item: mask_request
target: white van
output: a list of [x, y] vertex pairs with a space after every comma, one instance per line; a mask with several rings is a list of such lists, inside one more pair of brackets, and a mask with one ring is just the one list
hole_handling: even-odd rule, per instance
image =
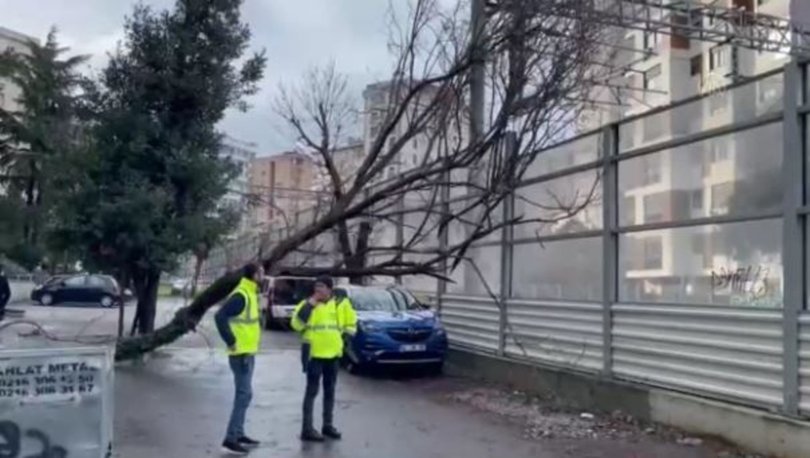
[[312, 294], [315, 281], [314, 277], [277, 276], [266, 278], [262, 286], [262, 294], [264, 317], [264, 325], [266, 329], [289, 329], [291, 317], [296, 306]]

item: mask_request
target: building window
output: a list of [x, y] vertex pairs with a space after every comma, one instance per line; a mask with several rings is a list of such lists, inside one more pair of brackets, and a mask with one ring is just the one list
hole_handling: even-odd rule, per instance
[[659, 37], [657, 32], [644, 32], [643, 37], [643, 50], [649, 50], [653, 49], [658, 46], [659, 41]]
[[698, 211], [702, 211], [704, 203], [703, 189], [701, 189], [691, 191], [690, 196], [690, 209]]
[[415, 167], [418, 163], [418, 157], [415, 153], [413, 156], [412, 154], [412, 162]]
[[782, 90], [783, 84], [781, 80], [774, 80], [770, 78], [757, 83], [757, 89], [758, 101], [761, 106], [767, 106], [779, 100]]
[[659, 64], [644, 72], [644, 89], [651, 90], [661, 89], [661, 77], [662, 71], [661, 64]]
[[709, 67], [710, 71], [714, 71], [715, 69], [727, 67], [729, 63], [729, 48], [725, 45], [719, 45], [710, 49], [709, 60]]
[[643, 141], [651, 141], [659, 139], [666, 133], [667, 127], [666, 121], [657, 116], [645, 116], [642, 122], [643, 133]]
[[712, 186], [711, 191], [711, 211], [713, 215], [721, 215], [728, 214], [730, 209], [730, 203], [733, 192], [733, 181]]
[[725, 110], [728, 104], [727, 94], [727, 90], [721, 90], [709, 95], [708, 98], [710, 113], [713, 115], [720, 111]]
[[628, 196], [624, 197], [624, 201], [622, 207], [622, 213], [621, 224], [625, 226], [635, 224], [635, 196]]
[[727, 160], [729, 158], [729, 154], [724, 141], [718, 140], [713, 141], [709, 142], [709, 149], [710, 159], [712, 163], [715, 163]]
[[420, 146], [419, 145], [418, 138], [415, 136], [412, 141], [413, 148], [416, 149]]
[[702, 75], [703, 71], [703, 55], [701, 54], [696, 56], [695, 56], [690, 59], [690, 76], [697, 76]]
[[645, 157], [642, 163], [642, 185], [646, 186], [658, 183], [661, 181], [660, 158], [656, 155]]
[[656, 194], [645, 196], [643, 200], [644, 210], [644, 223], [646, 224], [660, 222], [664, 220], [664, 214], [663, 209], [665, 203], [663, 194]]
[[708, 249], [710, 246], [708, 242], [709, 234], [702, 233], [692, 234], [692, 240], [691, 242], [693, 255], [694, 254], [701, 258], [701, 268], [708, 269], [713, 266], [712, 257]]
[[643, 253], [644, 269], [661, 269], [663, 265], [662, 253], [663, 249], [662, 245], [662, 241], [660, 237], [643, 238]]

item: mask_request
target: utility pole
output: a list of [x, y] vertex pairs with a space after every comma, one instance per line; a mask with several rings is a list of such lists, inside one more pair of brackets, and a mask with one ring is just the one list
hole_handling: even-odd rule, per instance
[[471, 39], [472, 61], [470, 80], [470, 124], [469, 128], [470, 132], [470, 144], [474, 144], [482, 134], [484, 129], [484, 120], [485, 78], [485, 56], [483, 38], [486, 19], [484, 14], [485, 0], [471, 0], [471, 23], [472, 27], [471, 34]]

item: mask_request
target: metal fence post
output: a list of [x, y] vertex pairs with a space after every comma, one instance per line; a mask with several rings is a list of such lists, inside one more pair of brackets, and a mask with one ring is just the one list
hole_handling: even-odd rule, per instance
[[[405, 196], [403, 194], [398, 197], [397, 207], [398, 215], [396, 219], [397, 223], [395, 230], [396, 245], [400, 250], [398, 257], [402, 260], [403, 256], [402, 251], [404, 247], [404, 228], [406, 220], [405, 214], [406, 210]], [[398, 275], [395, 279], [395, 283], [398, 285], [402, 285], [402, 277]]]
[[804, 237], [803, 220], [799, 210], [804, 200], [803, 192], [803, 164], [804, 160], [803, 145], [798, 106], [803, 96], [801, 72], [798, 64], [794, 59], [786, 65], [784, 70], [783, 167], [784, 203], [782, 252], [784, 284], [783, 312], [783, 411], [789, 415], [798, 415], [799, 391], [799, 327], [798, 320], [805, 301]]
[[618, 124], [610, 124], [603, 129], [601, 143], [603, 163], [602, 176], [603, 228], [603, 248], [602, 267], [603, 271], [602, 318], [603, 323], [602, 333], [603, 375], [610, 376], [612, 372], [612, 305], [617, 301], [618, 265], [618, 162], [614, 161], [618, 153], [618, 136], [619, 128]]
[[[440, 202], [440, 213], [442, 219], [450, 213], [450, 189], [449, 184], [441, 185], [439, 198]], [[447, 282], [442, 279], [437, 279], [437, 288], [436, 301], [437, 313], [441, 316], [443, 301], [443, 297], [446, 292], [447, 286]], [[449, 245], [449, 223], [440, 229], [439, 234], [439, 249], [440, 253], [446, 253]], [[448, 264], [446, 255], [442, 257], [439, 264], [439, 269], [442, 274], [448, 276]], [[443, 181], [449, 183], [450, 174], [447, 172]]]
[[[501, 233], [501, 262], [499, 322], [499, 352], [501, 356], [505, 355], [508, 313], [508, 301], [511, 296], [513, 267], [513, 245], [514, 233], [512, 224], [504, 224]], [[509, 183], [509, 190], [502, 203], [502, 217], [504, 223], [510, 221], [514, 218], [514, 211], [515, 191], [513, 183]], [[515, 132], [508, 132], [503, 145], [503, 154], [508, 155], [517, 155], [517, 141]]]

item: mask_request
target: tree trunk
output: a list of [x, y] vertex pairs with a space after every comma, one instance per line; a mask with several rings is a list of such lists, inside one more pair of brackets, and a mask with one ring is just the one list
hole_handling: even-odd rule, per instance
[[241, 273], [237, 271], [226, 274], [217, 280], [203, 291], [198, 297], [194, 298], [191, 304], [178, 310], [171, 321], [150, 334], [132, 337], [119, 341], [116, 347], [116, 360], [121, 361], [133, 359], [162, 346], [174, 341], [190, 331], [194, 331], [197, 325], [203, 317], [207, 310], [223, 300], [235, 289], [241, 277]]
[[[372, 231], [372, 225], [366, 221], [360, 223], [357, 237], [356, 246], [353, 255], [346, 259], [346, 267], [350, 270], [361, 270], [365, 267], [367, 260], [367, 254], [369, 241]], [[357, 285], [363, 285], [365, 280], [365, 276], [350, 276], [349, 279], [350, 284]]]
[[126, 295], [124, 293], [129, 287], [129, 276], [125, 270], [119, 272], [118, 280], [122, 298], [119, 304], [118, 328], [117, 330], [119, 339], [123, 337], [124, 332], [125, 310]]
[[199, 278], [201, 274], [202, 266], [206, 259], [207, 255], [200, 253], [195, 254], [195, 264], [194, 271], [189, 294], [190, 298], [194, 298], [196, 294], [198, 286]]
[[137, 326], [138, 333], [142, 335], [153, 332], [155, 323], [157, 302], [157, 296], [160, 278], [160, 271], [155, 269], [148, 269], [136, 273], [133, 277], [135, 285], [137, 299], [136, 312], [136, 317], [133, 323], [133, 330]]

